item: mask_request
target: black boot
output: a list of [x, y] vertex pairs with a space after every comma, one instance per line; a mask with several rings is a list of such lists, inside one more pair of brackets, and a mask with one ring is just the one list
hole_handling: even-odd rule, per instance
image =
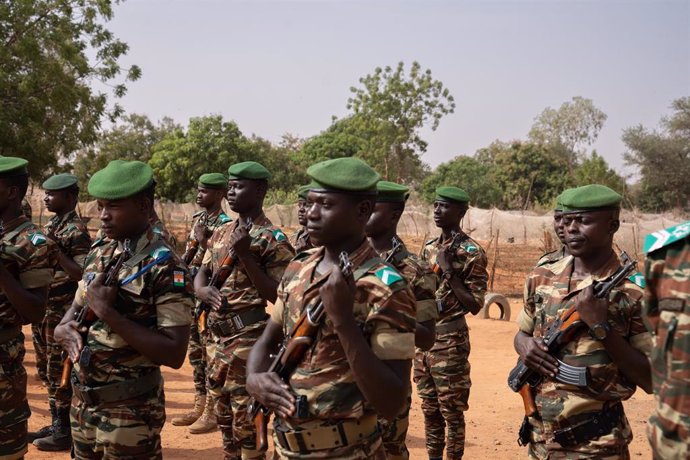
[[55, 403], [50, 401], [50, 411], [52, 423], [48, 426], [43, 427], [37, 431], [27, 433], [27, 442], [32, 443], [34, 440], [46, 437], [52, 435], [54, 426], [57, 417]]
[[53, 427], [53, 431], [51, 435], [40, 439], [36, 439], [33, 443], [40, 451], [69, 451], [72, 443], [69, 414], [69, 408], [61, 408], [56, 410], [57, 414]]

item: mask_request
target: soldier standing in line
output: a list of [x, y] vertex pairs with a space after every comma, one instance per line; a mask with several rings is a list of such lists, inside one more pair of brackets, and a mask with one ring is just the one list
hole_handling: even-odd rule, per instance
[[567, 252], [567, 247], [565, 243], [564, 230], [562, 222], [563, 212], [562, 199], [569, 194], [572, 189], [568, 189], [561, 193], [557, 198], [556, 206], [554, 210], [553, 221], [553, 225], [554, 231], [561, 245], [559, 249], [543, 254], [535, 266], [540, 266], [556, 262], [569, 254]]
[[[253, 423], [247, 420], [247, 410], [250, 398], [246, 390], [246, 362], [249, 352], [265, 327], [267, 302], [275, 302], [277, 286], [287, 265], [295, 254], [284, 233], [272, 224], [263, 211], [263, 203], [268, 187], [269, 172], [261, 164], [249, 161], [230, 166], [227, 198], [231, 209], [240, 217], [212, 236], [195, 281], [197, 298], [210, 308], [206, 326], [210, 334], [209, 358], [212, 362], [209, 371], [209, 387], [213, 397], [217, 398], [216, 411], [218, 425], [222, 433], [225, 460], [264, 458], [264, 453], [256, 450], [256, 433]], [[213, 273], [219, 271], [228, 254], [232, 256], [232, 271], [220, 290], [208, 285]], [[252, 222], [251, 228], [247, 228], [248, 219]]]
[[[199, 178], [197, 190], [196, 204], [204, 209], [193, 215], [192, 229], [187, 241], [183, 259], [188, 266], [193, 277], [197, 274], [202, 262], [209, 238], [221, 227], [230, 223], [231, 219], [223, 211], [221, 206], [227, 192], [227, 177], [219, 173], [206, 173]], [[207, 369], [209, 361], [206, 351], [207, 342], [206, 332], [199, 331], [198, 321], [192, 322], [188, 354], [193, 371], [193, 378], [195, 389], [195, 401], [193, 411], [172, 419], [171, 423], [176, 426], [190, 426], [189, 430], [191, 434], [198, 434], [210, 432], [217, 428], [215, 413], [213, 408], [214, 403], [207, 390]], [[200, 305], [197, 301], [195, 318], [200, 317]]]
[[306, 215], [308, 207], [307, 196], [309, 189], [309, 185], [302, 185], [298, 191], [298, 210], [297, 215], [300, 228], [291, 238], [291, 243], [296, 253], [298, 253], [313, 248], [314, 246], [311, 241], [306, 228], [307, 220]]
[[[651, 393], [650, 367], [646, 356], [651, 348], [651, 338], [644, 326], [641, 316], [642, 289], [632, 281], [626, 280], [611, 291], [607, 298], [594, 297], [594, 282], [609, 278], [621, 265], [613, 249], [613, 238], [620, 225], [619, 217], [621, 196], [607, 187], [595, 184], [574, 189], [562, 199], [564, 235], [569, 255], [553, 264], [535, 268], [526, 279], [525, 305], [517, 321], [520, 329], [515, 338], [515, 348], [525, 364], [546, 378], [532, 390], [538, 413], [528, 419], [531, 428], [528, 456], [533, 459], [572, 459], [576, 458], [629, 459], [628, 445], [633, 437], [621, 402], [631, 397], [637, 386]], [[584, 324], [582, 331], [555, 356], [548, 353], [543, 341], [544, 332], [571, 306], [575, 306]], [[589, 382], [583, 388], [554, 380], [559, 368], [557, 358], [570, 365], [584, 365], [588, 368]]]
[[[354, 158], [340, 158], [312, 165], [307, 171], [314, 183], [309, 194], [308, 227], [310, 236], [323, 246], [299, 254], [290, 264], [280, 284], [278, 298], [265, 331], [250, 354], [247, 388], [255, 399], [274, 412], [274, 443], [277, 459], [338, 459], [343, 460], [386, 459], [377, 422], [377, 413], [392, 421], [402, 410], [409, 394], [411, 361], [414, 355], [415, 305], [412, 293], [403, 277], [393, 268], [381, 260], [367, 240], [364, 230], [374, 207], [378, 174], [362, 161]], [[275, 373], [266, 372], [271, 362], [270, 354], [275, 351], [305, 310], [320, 302], [324, 303], [325, 315], [314, 343], [286, 385]], [[354, 272], [346, 278], [338, 267], [340, 251], [347, 251]], [[300, 411], [296, 411], [296, 395], [303, 403]]]
[[460, 223], [468, 209], [469, 195], [458, 187], [442, 186], [437, 189], [434, 204], [434, 222], [442, 231], [440, 236], [426, 243], [422, 252], [422, 259], [429, 262], [442, 279], [435, 296], [440, 315], [436, 327], [436, 340], [431, 350], [416, 354], [414, 376], [424, 413], [427, 451], [430, 459], [442, 459], [445, 444], [448, 460], [461, 459], [464, 453], [465, 433], [464, 411], [469, 409], [468, 401], [471, 388], [469, 355], [470, 351], [469, 333], [465, 317], [467, 313], [477, 314], [483, 306], [488, 279], [486, 254], [479, 244], [461, 230]]
[[690, 388], [690, 372], [687, 365], [690, 352], [690, 220], [676, 226], [648, 235], [645, 240], [644, 248], [647, 255], [645, 266], [646, 289], [643, 304], [643, 313], [646, 325], [653, 337], [653, 348], [651, 352], [652, 381], [657, 405], [647, 425], [647, 433], [655, 459], [690, 458], [690, 408], [688, 404]]
[[54, 331], [72, 302], [77, 288], [77, 283], [82, 277], [82, 268], [91, 246], [91, 239], [85, 224], [75, 210], [78, 200], [79, 190], [76, 177], [71, 174], [58, 174], [47, 179], [42, 185], [45, 192], [44, 202], [48, 211], [55, 213], [43, 229], [46, 235], [56, 243], [58, 264], [55, 268], [55, 277], [50, 287], [48, 302], [45, 316], [34, 330], [34, 344], [36, 353], [37, 365], [46, 376], [44, 383], [47, 388], [52, 424], [28, 435], [28, 439], [40, 450], [49, 451], [66, 451], [70, 449], [71, 443], [69, 416], [72, 395], [71, 386], [60, 387], [63, 365], [62, 348], [55, 342]]
[[0, 458], [11, 460], [22, 458], [27, 451], [27, 423], [30, 413], [26, 392], [27, 388], [27, 376], [23, 363], [25, 353], [24, 336], [21, 331], [23, 324], [40, 322], [44, 314], [48, 295], [48, 290], [54, 274], [55, 258], [53, 244], [22, 212], [21, 204], [28, 187], [27, 160], [14, 157], [0, 157], [0, 351]]
[[[386, 260], [401, 273], [411, 287], [416, 303], [416, 315], [415, 344], [419, 353], [430, 350], [435, 341], [435, 324], [438, 314], [435, 295], [438, 285], [438, 278], [429, 265], [409, 252], [397, 234], [397, 227], [404, 210], [409, 191], [409, 187], [386, 181], [378, 181], [377, 186], [377, 195], [375, 208], [366, 226], [366, 233], [372, 246], [382, 259]], [[411, 407], [411, 386], [405, 408], [391, 423], [380, 417], [379, 422], [382, 428], [383, 443], [386, 451], [387, 459], [409, 459], [409, 453], [405, 442], [409, 425], [409, 414]]]
[[[183, 364], [187, 348], [193, 305], [192, 285], [186, 266], [159, 234], [152, 231], [149, 221], [154, 185], [152, 169], [146, 164], [138, 161], [115, 160], [93, 175], [88, 184], [88, 191], [97, 201], [105, 237], [94, 244], [85, 261], [84, 272], [72, 305], [55, 331], [55, 337], [73, 362], [72, 381], [74, 396], [70, 415], [73, 443], [73, 455], [78, 459], [111, 458], [162, 459], [160, 432], [165, 422], [165, 401], [160, 366], [179, 368]], [[75, 313], [87, 307], [93, 315], [93, 321], [76, 322]]]

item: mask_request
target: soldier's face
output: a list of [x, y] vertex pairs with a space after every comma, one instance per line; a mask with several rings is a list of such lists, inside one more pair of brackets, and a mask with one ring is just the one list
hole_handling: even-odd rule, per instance
[[132, 237], [137, 236], [147, 227], [149, 219], [149, 207], [148, 200], [140, 197], [133, 197], [119, 200], [97, 200], [97, 205], [101, 222], [101, 227], [105, 235], [109, 238], [116, 240], [121, 240]]
[[297, 205], [297, 213], [298, 221], [301, 226], [306, 226], [307, 222], [307, 212], [308, 208], [307, 201], [302, 199], [299, 199]]
[[433, 205], [434, 207], [434, 221], [437, 227], [442, 228], [457, 227], [459, 224], [467, 209], [458, 203], [440, 200], [436, 200]]
[[570, 254], [576, 257], [586, 257], [610, 249], [612, 242], [613, 236], [619, 227], [619, 221], [612, 211], [607, 210], [605, 211], [595, 211], [576, 213], [567, 213], [563, 214], [562, 221], [564, 233], [565, 243]]
[[559, 211], [554, 211], [554, 221], [553, 223], [554, 227], [554, 231], [561, 243], [561, 244], [565, 244], [565, 237], [563, 221], [563, 213]]
[[227, 200], [232, 211], [240, 214], [245, 213], [253, 209], [262, 202], [263, 198], [261, 191], [261, 182], [253, 180], [233, 179], [228, 181]]
[[389, 232], [395, 225], [394, 213], [390, 204], [390, 203], [377, 202], [374, 208], [374, 210], [366, 225], [365, 230], [368, 237], [375, 237]]
[[345, 240], [361, 235], [372, 211], [371, 203], [367, 201], [359, 201], [350, 196], [341, 193], [321, 192], [310, 191], [308, 196], [307, 229], [310, 238], [318, 245], [328, 246], [341, 244]]
[[69, 197], [67, 192], [63, 190], [64, 191], [45, 191], [44, 202], [47, 209], [51, 212], [57, 213], [59, 214], [64, 212], [68, 209], [70, 202]]
[[196, 204], [204, 208], [208, 208], [221, 201], [224, 196], [226, 192], [222, 189], [214, 188], [210, 188], [199, 186], [197, 189]]

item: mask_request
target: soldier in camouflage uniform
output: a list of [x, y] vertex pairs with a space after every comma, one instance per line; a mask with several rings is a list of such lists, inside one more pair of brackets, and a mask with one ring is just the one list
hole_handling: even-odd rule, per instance
[[[44, 318], [34, 329], [34, 343], [38, 365], [45, 376], [44, 384], [48, 389], [48, 398], [52, 421], [51, 425], [29, 434], [28, 440], [33, 442], [39, 450], [54, 451], [69, 450], [71, 445], [69, 421], [69, 413], [72, 395], [70, 386], [60, 387], [63, 365], [62, 348], [54, 341], [54, 330], [71, 304], [77, 288], [77, 283], [82, 277], [82, 269], [86, 256], [90, 250], [91, 239], [85, 224], [75, 211], [79, 192], [76, 176], [69, 174], [59, 174], [51, 177], [42, 184], [45, 194], [44, 202], [48, 211], [55, 213], [44, 228], [46, 235], [56, 243], [58, 264], [55, 268], [55, 277], [50, 287], [48, 304]], [[42, 354], [45, 358], [39, 364], [39, 358]]]
[[[275, 459], [386, 459], [377, 425], [377, 413], [391, 421], [404, 408], [409, 394], [411, 361], [414, 355], [415, 305], [412, 293], [403, 277], [392, 267], [380, 259], [365, 237], [364, 229], [373, 209], [378, 174], [359, 159], [341, 158], [313, 165], [307, 172], [315, 182], [309, 194], [308, 229], [322, 247], [301, 253], [291, 262], [281, 282], [278, 298], [265, 331], [250, 354], [248, 388], [253, 397], [275, 412], [274, 432]], [[273, 353], [304, 311], [320, 302], [324, 303], [325, 315], [315, 342], [285, 385], [275, 373], [266, 373]], [[354, 273], [346, 278], [338, 268], [338, 254], [347, 251]], [[306, 399], [301, 416], [295, 411], [296, 395]]]
[[[89, 194], [97, 200], [105, 238], [95, 243], [86, 259], [84, 270], [73, 304], [55, 331], [55, 337], [65, 350], [73, 363], [72, 382], [74, 395], [71, 411], [73, 453], [77, 459], [107, 458], [162, 459], [160, 433], [165, 421], [163, 382], [160, 370], [161, 365], [178, 368], [183, 364], [187, 347], [193, 306], [192, 284], [186, 266], [161, 237], [151, 229], [148, 217], [153, 203], [151, 198], [154, 185], [151, 168], [143, 162], [115, 160], [92, 176], [88, 185]], [[75, 312], [87, 307], [94, 315], [94, 321], [80, 325], [75, 319]], [[107, 285], [104, 281], [111, 277], [115, 283]]]
[[[225, 225], [229, 224], [232, 220], [223, 211], [221, 206], [227, 192], [227, 177], [219, 173], [208, 173], [200, 176], [197, 188], [196, 204], [204, 208], [193, 216], [192, 228], [187, 240], [183, 259], [190, 269], [192, 276], [196, 275], [201, 265], [208, 241], [215, 231]], [[192, 411], [172, 419], [171, 424], [178, 426], [190, 426], [190, 433], [197, 434], [211, 431], [217, 427], [213, 407], [214, 403], [211, 397], [207, 395], [207, 372], [208, 360], [206, 350], [206, 333], [200, 333], [197, 320], [192, 322], [188, 354], [193, 371], [193, 378], [195, 389], [195, 402]], [[200, 304], [197, 303], [194, 317], [198, 318], [200, 314]]]
[[28, 185], [27, 160], [13, 157], [0, 157], [0, 247], [0, 458], [10, 460], [22, 458], [27, 451], [27, 419], [31, 416], [26, 394], [27, 377], [23, 362], [25, 352], [22, 325], [40, 321], [44, 313], [56, 262], [53, 243], [22, 213], [21, 202], [25, 195]]
[[536, 266], [541, 266], [553, 263], [568, 255], [564, 237], [564, 230], [562, 222], [563, 212], [563, 207], [561, 201], [572, 189], [568, 189], [557, 197], [557, 200], [553, 218], [554, 218], [553, 225], [554, 231], [561, 245], [559, 249], [545, 253], [539, 260]]
[[[294, 253], [285, 234], [266, 217], [262, 208], [270, 174], [263, 166], [255, 162], [244, 162], [230, 166], [227, 198], [231, 209], [240, 217], [214, 234], [209, 242], [200, 270], [195, 279], [195, 286], [198, 299], [210, 308], [205, 326], [210, 333], [209, 358], [213, 359], [209, 372], [209, 388], [213, 396], [217, 397], [216, 412], [218, 425], [222, 433], [225, 460], [264, 458], [264, 453], [256, 450], [255, 429], [253, 423], [247, 419], [247, 409], [250, 399], [246, 389], [246, 361], [250, 350], [265, 327], [267, 302], [275, 302], [278, 283]], [[212, 274], [218, 271], [228, 252], [232, 250], [233, 260], [232, 271], [220, 290], [208, 285]], [[253, 226], [247, 230], [246, 221], [252, 219]]]
[[[408, 187], [385, 181], [380, 181], [376, 184], [378, 192], [374, 211], [366, 226], [366, 232], [371, 244], [381, 258], [393, 265], [405, 278], [412, 290], [416, 301], [416, 318], [415, 343], [420, 353], [429, 350], [435, 343], [435, 323], [438, 316], [435, 295], [438, 285], [438, 278], [429, 265], [409, 252], [402, 241], [397, 235], [397, 225], [404, 210], [409, 191]], [[409, 459], [409, 454], [405, 441], [409, 425], [409, 413], [411, 406], [411, 392], [409, 393], [406, 406], [393, 422], [389, 422], [384, 419], [379, 420], [382, 430], [384, 445], [388, 459]]]
[[[421, 402], [425, 423], [427, 453], [430, 459], [442, 459], [445, 444], [448, 460], [461, 459], [464, 453], [465, 429], [464, 411], [468, 410], [468, 401], [471, 388], [469, 355], [470, 351], [469, 334], [465, 316], [468, 312], [475, 315], [482, 309], [488, 279], [486, 254], [479, 244], [460, 230], [460, 223], [468, 208], [469, 195], [457, 187], [442, 186], [437, 189], [434, 205], [434, 221], [442, 231], [440, 236], [426, 243], [422, 251], [422, 259], [431, 264], [441, 279], [436, 298], [439, 315], [436, 328], [436, 341], [430, 351], [416, 353], [414, 376]], [[447, 443], [445, 432], [447, 427]]]
[[300, 228], [291, 238], [290, 241], [297, 254], [298, 253], [313, 248], [314, 246], [310, 238], [306, 228], [307, 220], [306, 215], [308, 207], [307, 196], [309, 189], [309, 185], [304, 185], [299, 188], [298, 193], [298, 210], [297, 215]]
[[655, 459], [690, 458], [690, 408], [688, 404], [690, 388], [690, 372], [687, 364], [690, 360], [690, 220], [671, 228], [648, 235], [645, 241], [645, 250], [647, 257], [645, 268], [646, 289], [643, 305], [645, 323], [653, 336], [654, 345], [651, 354], [652, 378], [657, 407], [647, 426], [647, 434], [651, 444]]
[[[651, 346], [651, 338], [644, 326], [641, 316], [642, 289], [632, 281], [626, 280], [611, 291], [607, 298], [599, 299], [594, 296], [593, 282], [607, 278], [620, 267], [620, 262], [612, 247], [614, 234], [619, 228], [620, 195], [606, 187], [597, 184], [576, 188], [563, 202], [563, 220], [565, 241], [570, 255], [550, 265], [535, 268], [526, 280], [524, 308], [517, 320], [520, 330], [515, 338], [515, 348], [524, 363], [544, 376], [543, 381], [532, 389], [537, 409], [536, 415], [528, 419], [531, 426], [528, 456], [533, 459], [614, 459], [629, 458], [628, 445], [633, 437], [621, 402], [632, 396], [637, 386], [651, 392], [650, 366], [646, 356]], [[549, 326], [574, 304], [584, 324], [580, 333], [555, 356], [548, 354], [542, 338]], [[568, 364], [588, 367], [589, 382], [584, 388], [555, 381], [558, 370], [558, 359]]]

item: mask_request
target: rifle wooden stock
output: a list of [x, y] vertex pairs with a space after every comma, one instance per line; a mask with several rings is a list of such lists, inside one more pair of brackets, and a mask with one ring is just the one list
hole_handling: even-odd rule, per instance
[[192, 239], [189, 243], [189, 247], [188, 248], [183, 255], [183, 260], [185, 264], [189, 265], [196, 255], [199, 247], [199, 243], [196, 239]]
[[525, 384], [519, 391], [520, 396], [522, 397], [524, 406], [525, 416], [530, 417], [535, 415], [537, 411], [536, 405], [529, 384]]

